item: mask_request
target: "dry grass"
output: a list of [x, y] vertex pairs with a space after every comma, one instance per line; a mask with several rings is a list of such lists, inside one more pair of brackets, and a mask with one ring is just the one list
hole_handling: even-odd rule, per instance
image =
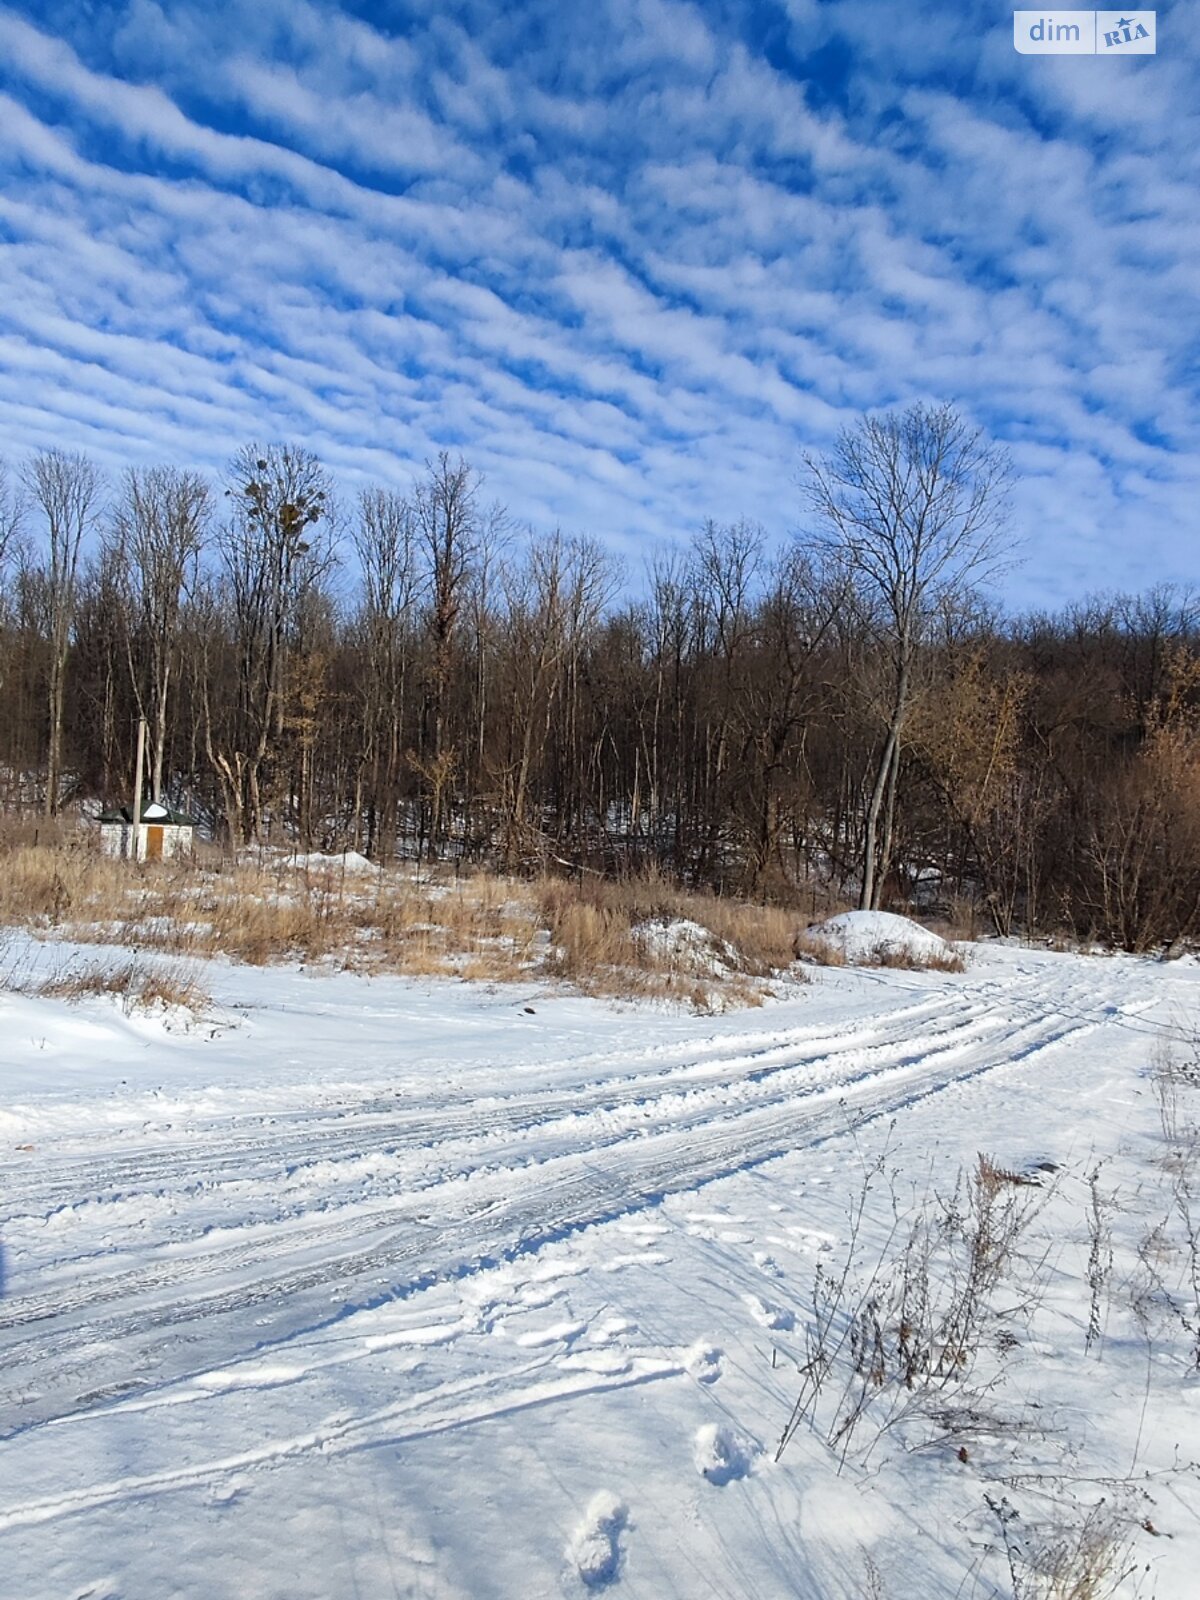
[[0, 853], [0, 923], [60, 929], [79, 941], [126, 943], [187, 956], [221, 955], [258, 965], [280, 960], [336, 960], [359, 969], [425, 974], [451, 972], [467, 962], [478, 977], [509, 977], [530, 969], [538, 932], [532, 895], [516, 886], [482, 876], [442, 882], [421, 882], [405, 874], [343, 874], [340, 870], [296, 869], [284, 859], [254, 863], [177, 861], [134, 868], [75, 843], [52, 849], [21, 844]]
[[1059, 1524], [1042, 1530], [1025, 1528], [1018, 1532], [1019, 1520], [1007, 1501], [985, 1495], [985, 1501], [999, 1524], [1014, 1600], [1113, 1600], [1137, 1568], [1132, 1558], [1130, 1520], [1103, 1499], [1087, 1509], [1072, 1507]]
[[965, 971], [965, 962], [959, 950], [950, 944], [942, 951], [918, 952], [889, 944], [880, 944], [852, 962], [842, 947], [814, 932], [806, 931], [795, 936], [792, 945], [795, 958], [828, 967], [843, 967], [850, 965], [899, 970], [957, 973]]
[[808, 932], [803, 932], [796, 935], [793, 941], [793, 952], [796, 960], [806, 960], [818, 965], [832, 967], [843, 967], [847, 965], [847, 955], [841, 947]]
[[655, 875], [613, 882], [593, 877], [574, 883], [545, 879], [539, 889], [539, 908], [551, 935], [548, 969], [592, 993], [678, 994], [700, 1009], [712, 1009], [714, 996], [704, 985], [715, 984], [727, 1000], [754, 1004], [763, 997], [762, 983], [793, 963], [794, 915], [782, 909], [682, 890]]
[[934, 971], [946, 973], [962, 973], [965, 969], [965, 963], [960, 953], [949, 945], [944, 951], [921, 953], [886, 945], [876, 947], [863, 964], [881, 968], [917, 971]]
[[133, 945], [186, 958], [220, 955], [258, 965], [284, 960], [333, 963], [356, 970], [505, 982], [543, 975], [563, 979], [590, 994], [664, 995], [706, 1010], [760, 1002], [769, 979], [792, 964], [795, 916], [780, 908], [684, 891], [656, 876], [618, 882], [517, 881], [486, 874], [421, 876], [402, 870], [350, 873], [339, 866], [299, 866], [280, 856], [234, 861], [215, 856], [135, 867], [104, 856], [77, 835], [48, 846], [9, 836], [0, 839], [0, 924], [58, 929], [77, 941]]
[[1021, 1173], [1000, 1164], [993, 1158], [984, 1152], [979, 1152], [976, 1173], [976, 1182], [981, 1189], [992, 1196], [1006, 1186], [1013, 1187], [1040, 1187], [1041, 1179], [1033, 1174]]
[[33, 991], [41, 996], [75, 1002], [92, 997], [108, 995], [118, 997], [126, 1016], [138, 1010], [184, 1009], [198, 1016], [210, 1007], [211, 999], [193, 974], [180, 967], [148, 966], [135, 960], [118, 967], [108, 967], [98, 964], [68, 969], [37, 984]]

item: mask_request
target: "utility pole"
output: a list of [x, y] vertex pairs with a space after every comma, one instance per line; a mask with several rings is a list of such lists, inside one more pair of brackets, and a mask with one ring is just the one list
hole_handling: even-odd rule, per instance
[[131, 856], [135, 864], [139, 857], [139, 851], [145, 746], [147, 726], [145, 717], [139, 717], [137, 729], [136, 754], [133, 803], [133, 827]]

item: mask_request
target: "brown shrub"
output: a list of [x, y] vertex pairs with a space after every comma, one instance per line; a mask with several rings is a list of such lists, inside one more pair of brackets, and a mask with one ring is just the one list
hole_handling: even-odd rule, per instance
[[[573, 883], [547, 879], [540, 885], [539, 906], [550, 932], [552, 951], [548, 966], [556, 973], [595, 992], [671, 993], [681, 989], [694, 994], [697, 977], [725, 982], [733, 993], [762, 995], [743, 980], [763, 979], [791, 965], [794, 917], [782, 909], [682, 889], [651, 873], [643, 877], [616, 881], [590, 876]], [[675, 922], [695, 923], [709, 938], [675, 943], [653, 931]]]
[[33, 991], [40, 996], [75, 1002], [97, 996], [111, 995], [119, 997], [126, 1015], [138, 1009], [161, 1007], [185, 1009], [197, 1014], [208, 1008], [212, 999], [204, 990], [193, 973], [177, 967], [147, 966], [134, 960], [116, 967], [97, 964], [68, 969], [37, 984]]
[[882, 942], [851, 963], [842, 946], [822, 938], [817, 932], [807, 931], [796, 935], [792, 943], [797, 960], [806, 960], [822, 966], [841, 967], [851, 965], [900, 970], [954, 973], [965, 971], [963, 955], [954, 947], [948, 944], [944, 950], [922, 953]]
[[919, 952], [891, 945], [879, 945], [872, 950], [868, 958], [860, 964], [889, 969], [915, 971], [935, 971], [947, 973], [959, 973], [965, 971], [965, 963], [960, 953], [951, 946], [939, 951]]
[[841, 947], [808, 932], [802, 932], [794, 936], [792, 947], [795, 959], [800, 960], [807, 960], [822, 966], [843, 967], [847, 965], [847, 958], [845, 952]]

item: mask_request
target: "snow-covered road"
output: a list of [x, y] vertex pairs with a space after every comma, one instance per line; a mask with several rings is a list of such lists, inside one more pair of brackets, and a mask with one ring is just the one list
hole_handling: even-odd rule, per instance
[[[215, 966], [209, 975], [221, 1009], [213, 1026], [183, 1034], [96, 1003], [80, 1008], [10, 996], [0, 1014], [11, 1069], [0, 1115], [4, 1280], [0, 1309], [0, 1438], [20, 1477], [1, 1473], [0, 1539], [18, 1541], [46, 1522], [103, 1518], [166, 1493], [204, 1493], [209, 1509], [239, 1501], [260, 1468], [358, 1455], [536, 1410], [560, 1417], [557, 1450], [573, 1463], [571, 1407], [608, 1393], [675, 1379], [710, 1403], [725, 1365], [720, 1311], [680, 1317], [687, 1300], [733, 1297], [760, 1338], [788, 1345], [806, 1288], [799, 1274], [837, 1232], [796, 1200], [798, 1172], [843, 1171], [863, 1126], [904, 1114], [919, 1144], [936, 1142], [955, 1121], [970, 1152], [977, 1118], [1000, 1126], [1034, 1081], [1069, 1085], [1071, 1064], [1147, 1056], [1156, 1031], [1195, 999], [1195, 972], [994, 949], [956, 976], [831, 971], [766, 1010], [707, 1020], [551, 996]], [[534, 1577], [512, 1589], [511, 1551], [488, 1561], [455, 1545], [418, 1559], [413, 1529], [390, 1552], [391, 1587], [324, 1589], [315, 1565], [246, 1589], [248, 1555], [177, 1594], [541, 1594], [590, 1580], [583, 1556], [558, 1573], [563, 1548], [598, 1551], [596, 1583], [617, 1577], [625, 1512], [582, 1507], [576, 1529], [511, 1531]], [[762, 1443], [720, 1411], [729, 1478], [745, 1478]], [[1026, 1117], [1021, 1155], [1061, 1154], [1062, 1124]], [[116, 1596], [153, 1592], [144, 1559], [106, 1590]], [[685, 1575], [668, 1588], [635, 1588], [641, 1594], [721, 1593]], [[726, 1202], [732, 1186], [759, 1193], [758, 1217]], [[13, 1597], [69, 1592], [25, 1578]], [[94, 1451], [119, 1458], [95, 1472]]]
[[[1115, 1015], [1102, 969], [1085, 980], [1031, 983], [1019, 1001], [992, 979], [894, 1001], [883, 1014], [838, 1024], [793, 1023], [545, 1062], [551, 1086], [506, 1084], [504, 1072], [478, 1068], [448, 1089], [426, 1063], [414, 1069], [396, 1049], [387, 1087], [375, 1084], [327, 1105], [310, 1089], [270, 1113], [191, 1120], [164, 1106], [170, 1126], [120, 1129], [115, 1149], [40, 1146], [38, 1158], [0, 1162], [8, 1229], [36, 1259], [0, 1303], [0, 1360], [7, 1427], [21, 1427], [227, 1362], [246, 1350], [289, 1339], [361, 1308], [533, 1251], [556, 1238], [633, 1212], [846, 1129], [848, 1119], [887, 1114], [953, 1082], [1066, 1045]], [[442, 1040], [446, 1071], [453, 1071], [453, 1017]]]

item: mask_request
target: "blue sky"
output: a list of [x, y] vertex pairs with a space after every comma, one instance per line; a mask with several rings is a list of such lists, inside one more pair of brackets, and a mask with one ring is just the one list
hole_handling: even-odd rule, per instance
[[598, 535], [635, 568], [658, 543], [685, 540], [706, 517], [757, 519], [775, 536], [799, 526], [798, 461], [863, 410], [947, 398], [1011, 447], [1021, 477], [1015, 507], [1026, 560], [1005, 582], [1011, 604], [1052, 606], [1099, 589], [1193, 579], [1200, 571], [1197, 369], [1200, 283], [1200, 30], [1189, 7], [1159, 12], [1159, 55], [1125, 60], [1017, 55], [1009, 9], [972, 3], [896, 5], [892, 0], [596, 0], [522, 4], [327, 4], [320, 0], [43, 0], [0, 10], [0, 453], [11, 461], [50, 444], [86, 450], [107, 468], [165, 460], [217, 470], [244, 441], [298, 439], [318, 452], [348, 491], [369, 480], [403, 485], [438, 448], [462, 451], [519, 521]]

